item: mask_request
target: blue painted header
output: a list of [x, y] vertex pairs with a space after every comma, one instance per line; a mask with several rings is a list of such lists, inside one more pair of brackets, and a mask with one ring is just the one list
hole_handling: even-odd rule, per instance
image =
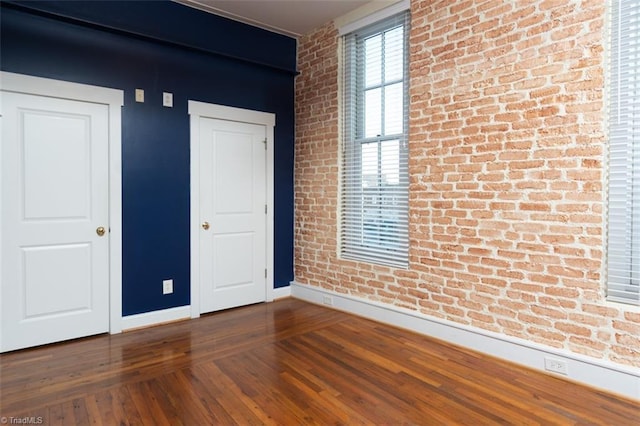
[[44, 13], [57, 19], [124, 33], [130, 36], [136, 36], [179, 45], [184, 48], [194, 49], [264, 65], [291, 72], [296, 72], [296, 39], [200, 11], [171, 1], [151, 0], [142, 0], [46, 1], [4, 1], [13, 7], [27, 9], [33, 13]]
[[[0, 67], [5, 71], [121, 89], [125, 92], [125, 104], [122, 110], [123, 246], [123, 315], [129, 315], [190, 304], [189, 257], [189, 199], [190, 177], [189, 148], [190, 134], [187, 101], [193, 100], [275, 113], [275, 215], [274, 287], [286, 286], [293, 278], [293, 167], [294, 145], [294, 76], [295, 40], [170, 2], [77, 2], [0, 3]], [[174, 294], [162, 296], [162, 279], [174, 278]], [[166, 108], [161, 105], [164, 91], [173, 93], [174, 108]], [[137, 87], [145, 90], [145, 103], [136, 103], [133, 93]], [[179, 45], [206, 41], [206, 46], [184, 48]], [[167, 30], [170, 21], [172, 31]]]

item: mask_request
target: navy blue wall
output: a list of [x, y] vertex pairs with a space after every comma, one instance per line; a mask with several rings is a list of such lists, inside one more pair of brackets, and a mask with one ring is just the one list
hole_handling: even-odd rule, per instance
[[[0, 67], [7, 71], [125, 90], [125, 104], [122, 110], [123, 246], [123, 316], [190, 304], [189, 259], [189, 120], [186, 101], [194, 100], [275, 113], [275, 218], [274, 279], [275, 287], [286, 286], [293, 278], [293, 179], [295, 40], [169, 2], [89, 2], [1, 3], [1, 24]], [[162, 279], [174, 278], [174, 294], [162, 296]], [[162, 107], [162, 91], [173, 92], [174, 108]], [[145, 89], [145, 103], [136, 103], [134, 97], [135, 88]]]

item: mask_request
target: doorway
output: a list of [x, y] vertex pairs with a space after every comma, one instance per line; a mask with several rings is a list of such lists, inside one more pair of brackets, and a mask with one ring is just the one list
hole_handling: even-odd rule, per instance
[[0, 179], [2, 213], [0, 223], [1, 248], [0, 303], [2, 310], [2, 325], [0, 329], [0, 352], [8, 351], [106, 332], [116, 333], [121, 331], [121, 293], [120, 110], [123, 103], [123, 91], [2, 72], [2, 147], [0, 151], [1, 174]]
[[204, 313], [260, 302], [273, 300], [273, 133], [275, 114], [189, 101], [191, 120], [191, 299], [192, 318]]

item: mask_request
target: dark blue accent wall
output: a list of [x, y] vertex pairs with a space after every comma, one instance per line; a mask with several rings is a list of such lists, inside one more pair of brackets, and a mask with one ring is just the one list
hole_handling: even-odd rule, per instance
[[[190, 304], [189, 190], [190, 186], [188, 99], [275, 113], [275, 196], [274, 287], [286, 286], [293, 278], [293, 192], [295, 40], [290, 38], [205, 13], [176, 3], [163, 1], [61, 2], [1, 2], [0, 67], [6, 71], [125, 90], [125, 99], [122, 114], [123, 316]], [[162, 296], [162, 279], [174, 278], [174, 294]], [[163, 91], [173, 92], [174, 108], [162, 107]], [[134, 97], [135, 88], [145, 89], [145, 103], [136, 103]]]

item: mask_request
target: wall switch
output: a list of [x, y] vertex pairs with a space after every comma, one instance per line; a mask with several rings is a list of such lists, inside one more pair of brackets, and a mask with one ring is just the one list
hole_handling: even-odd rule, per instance
[[173, 94], [169, 92], [163, 92], [163, 106], [166, 107], [173, 107]]
[[144, 103], [144, 90], [142, 89], [135, 89], [135, 101], [140, 103]]
[[167, 280], [163, 280], [163, 293], [164, 295], [173, 293], [173, 280], [171, 279]]
[[545, 357], [544, 361], [545, 363], [545, 370], [565, 375], [568, 375], [568, 367], [566, 361], [553, 358]]

